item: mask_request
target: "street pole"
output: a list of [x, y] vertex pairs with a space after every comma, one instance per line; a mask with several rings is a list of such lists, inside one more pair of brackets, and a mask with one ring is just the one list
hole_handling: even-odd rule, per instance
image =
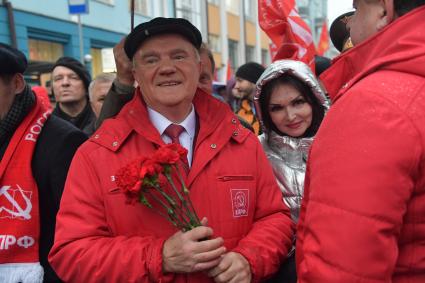
[[83, 37], [82, 26], [81, 19], [81, 15], [79, 14], [77, 14], [78, 22], [78, 28], [79, 38], [80, 56], [80, 62], [84, 65], [85, 65], [84, 58], [84, 54]]

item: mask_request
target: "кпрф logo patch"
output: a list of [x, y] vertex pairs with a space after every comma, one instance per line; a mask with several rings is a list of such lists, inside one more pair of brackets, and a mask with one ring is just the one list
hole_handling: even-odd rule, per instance
[[249, 204], [249, 190], [247, 189], [231, 189], [231, 196], [233, 212], [233, 216], [236, 217], [248, 216]]

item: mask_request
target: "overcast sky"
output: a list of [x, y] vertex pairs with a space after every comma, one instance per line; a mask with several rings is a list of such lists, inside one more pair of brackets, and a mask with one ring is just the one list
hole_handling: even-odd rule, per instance
[[332, 23], [334, 19], [344, 12], [347, 12], [353, 10], [352, 5], [353, 1], [351, 0], [328, 0], [328, 17], [329, 23]]

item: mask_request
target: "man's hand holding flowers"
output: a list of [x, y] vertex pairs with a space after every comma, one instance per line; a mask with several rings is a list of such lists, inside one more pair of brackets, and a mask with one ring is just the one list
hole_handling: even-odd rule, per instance
[[206, 227], [207, 223], [207, 219], [205, 217], [201, 222], [202, 226], [196, 227], [189, 231], [185, 232], [180, 231], [176, 233], [165, 242], [163, 248], [163, 273], [186, 273], [206, 271], [216, 267], [220, 262], [223, 255], [226, 251], [226, 249], [223, 245], [224, 241], [221, 237], [210, 239], [213, 234], [213, 230], [209, 227]]

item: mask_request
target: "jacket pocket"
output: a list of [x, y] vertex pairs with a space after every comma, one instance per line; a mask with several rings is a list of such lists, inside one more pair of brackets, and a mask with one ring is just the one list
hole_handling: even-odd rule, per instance
[[254, 180], [254, 176], [250, 175], [227, 175], [223, 176], [219, 176], [218, 179], [219, 180], [223, 182], [234, 181], [250, 181]]
[[117, 187], [113, 188], [112, 188], [108, 190], [108, 194], [111, 195], [117, 194], [121, 193], [121, 190]]
[[214, 232], [223, 237], [225, 241], [237, 238], [239, 239], [248, 233], [251, 228], [253, 218], [255, 214], [255, 200], [256, 196], [255, 183], [255, 176], [248, 173], [239, 173], [221, 174], [216, 176], [217, 184], [216, 190], [212, 191], [208, 197], [212, 199], [218, 199], [219, 203], [220, 209], [213, 209], [214, 218], [211, 220], [211, 224], [214, 225]]

